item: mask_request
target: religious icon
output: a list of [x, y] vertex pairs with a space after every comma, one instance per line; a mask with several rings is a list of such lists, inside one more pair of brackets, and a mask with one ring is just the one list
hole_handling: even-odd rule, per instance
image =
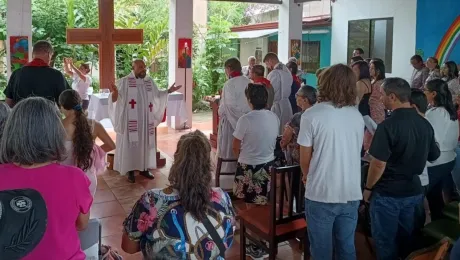
[[191, 52], [192, 44], [192, 40], [187, 38], [180, 38], [178, 44], [178, 68], [191, 68], [192, 63], [191, 56], [192, 50]]
[[297, 60], [298, 64], [300, 64], [301, 52], [301, 40], [291, 40], [291, 57], [295, 57]]
[[29, 60], [29, 45], [28, 36], [11, 36], [10, 39], [10, 52], [11, 70], [12, 72], [24, 66]]

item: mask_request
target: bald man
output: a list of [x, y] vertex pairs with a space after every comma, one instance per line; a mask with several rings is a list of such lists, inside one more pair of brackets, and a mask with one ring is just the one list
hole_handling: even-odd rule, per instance
[[147, 76], [145, 61], [139, 60], [135, 60], [132, 65], [132, 70], [131, 74], [117, 81], [116, 85], [112, 86], [109, 98], [109, 115], [111, 119], [116, 133], [116, 149], [114, 161], [114, 169], [124, 175], [128, 174], [128, 182], [135, 183], [135, 171], [139, 171], [142, 176], [151, 179], [155, 178], [149, 169], [156, 169], [156, 154], [155, 129], [162, 121], [166, 107], [167, 99], [168, 94], [182, 88], [174, 84], [167, 90], [159, 90], [153, 80]]

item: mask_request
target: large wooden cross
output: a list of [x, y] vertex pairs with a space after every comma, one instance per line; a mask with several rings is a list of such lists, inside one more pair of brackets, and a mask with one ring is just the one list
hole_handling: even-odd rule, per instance
[[[143, 44], [143, 29], [114, 29], [114, 0], [98, 0], [99, 20], [99, 28], [89, 29], [90, 28], [80, 29], [67, 29], [67, 44], [99, 44], [99, 62], [100, 84], [100, 88], [109, 88], [115, 81], [115, 44]], [[130, 63], [132, 61], [126, 61]]]

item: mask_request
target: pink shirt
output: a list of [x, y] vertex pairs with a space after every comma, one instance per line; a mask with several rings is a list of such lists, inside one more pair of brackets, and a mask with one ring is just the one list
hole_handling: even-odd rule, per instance
[[71, 260], [85, 260], [85, 255], [81, 249], [77, 230], [76, 229], [76, 220], [80, 213], [85, 214], [89, 212], [93, 199], [89, 190], [90, 182], [84, 173], [79, 169], [75, 167], [52, 164], [38, 168], [30, 169], [26, 169], [10, 164], [0, 165], [0, 190], [22, 189], [29, 188], [38, 191], [44, 198], [47, 208], [48, 214], [47, 227], [43, 238], [34, 250], [23, 259], [25, 260], [48, 259]]

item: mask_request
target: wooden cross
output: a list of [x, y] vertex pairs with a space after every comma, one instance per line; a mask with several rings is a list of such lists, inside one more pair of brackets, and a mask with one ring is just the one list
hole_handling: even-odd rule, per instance
[[[67, 29], [67, 44], [99, 44], [99, 62], [100, 84], [100, 88], [109, 88], [115, 81], [115, 44], [143, 44], [143, 29], [114, 29], [114, 0], [98, 0], [99, 20], [99, 28], [91, 29]], [[130, 63], [132, 61], [125, 61]]]

